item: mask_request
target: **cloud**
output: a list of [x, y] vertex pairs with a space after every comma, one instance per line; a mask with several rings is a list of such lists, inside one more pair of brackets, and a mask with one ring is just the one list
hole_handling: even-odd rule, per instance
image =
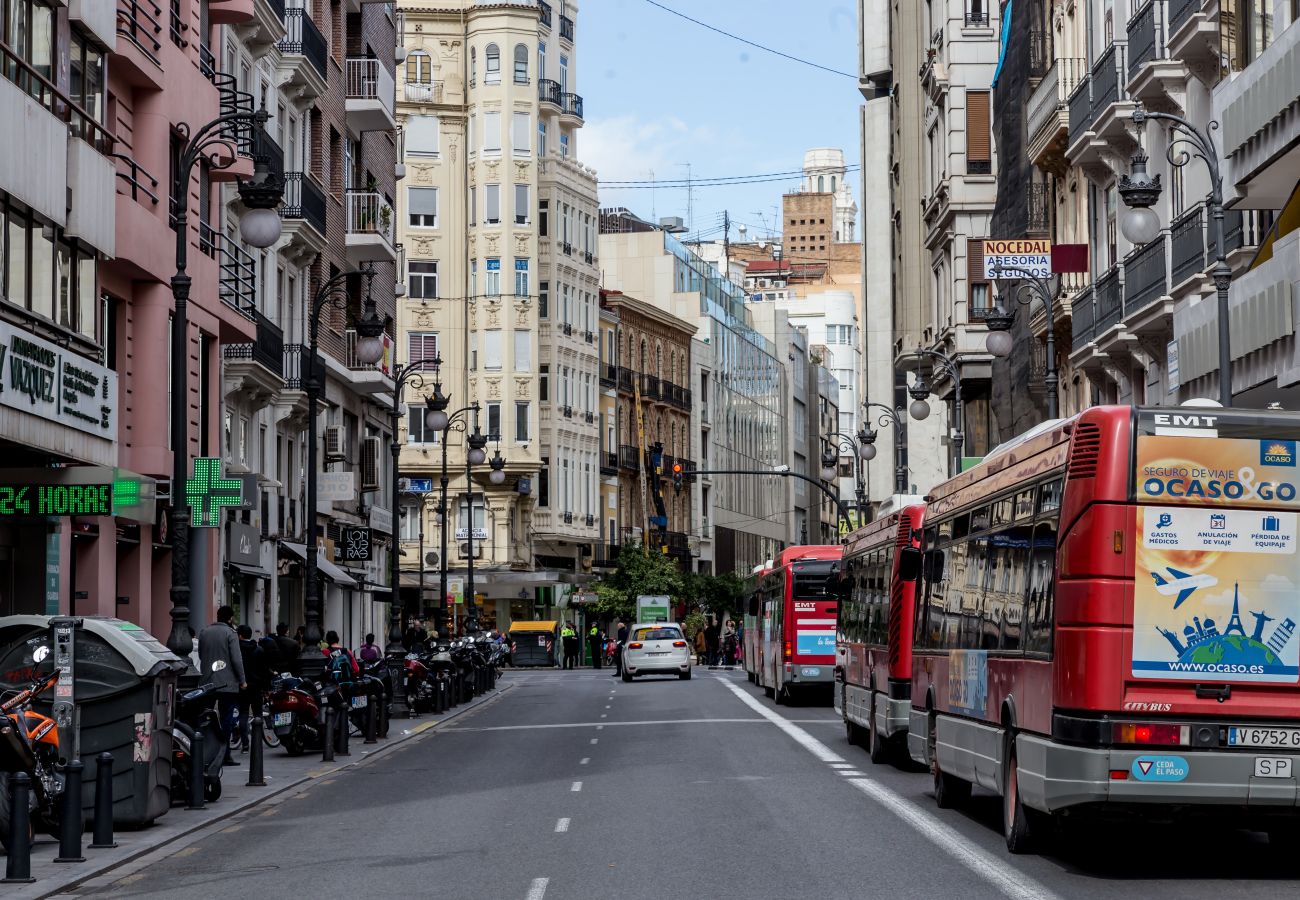
[[708, 127], [693, 127], [679, 117], [665, 116], [649, 120], [628, 114], [588, 121], [581, 132], [579, 156], [584, 163], [596, 169], [602, 180], [648, 180], [652, 171], [656, 179], [664, 180], [684, 177], [686, 171], [678, 169], [678, 163], [688, 161], [692, 156], [707, 152], [715, 138]]

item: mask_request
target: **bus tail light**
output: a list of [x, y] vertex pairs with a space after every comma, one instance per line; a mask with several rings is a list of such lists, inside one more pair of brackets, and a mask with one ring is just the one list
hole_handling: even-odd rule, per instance
[[672, 646], [677, 648], [686, 647], [687, 645], [685, 641], [679, 641], [681, 640], [673, 642]]
[[1129, 774], [1128, 770], [1110, 770], [1109, 773], [1110, 780], [1116, 780], [1118, 781], [1127, 780]]
[[628, 645], [629, 649], [640, 649], [644, 646], [642, 642], [630, 642]]
[[1183, 745], [1189, 743], [1190, 728], [1186, 725], [1159, 723], [1144, 724], [1140, 723], [1117, 723], [1113, 725], [1112, 738], [1113, 742], [1119, 744], [1162, 745]]
[[789, 661], [792, 657], [792, 646], [791, 642], [787, 640], [784, 644], [784, 658]]

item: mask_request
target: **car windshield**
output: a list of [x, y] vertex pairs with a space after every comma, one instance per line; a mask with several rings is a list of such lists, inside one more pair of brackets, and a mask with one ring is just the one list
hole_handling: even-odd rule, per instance
[[634, 634], [632, 639], [639, 641], [668, 640], [677, 640], [681, 639], [681, 634], [676, 628], [657, 627], [659, 628], [645, 628], [637, 629]]

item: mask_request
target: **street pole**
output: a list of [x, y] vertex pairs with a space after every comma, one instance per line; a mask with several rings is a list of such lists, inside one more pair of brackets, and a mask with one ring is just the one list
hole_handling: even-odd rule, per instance
[[[954, 415], [955, 419], [953, 441], [956, 453], [956, 462], [953, 474], [960, 474], [963, 457], [964, 443], [963, 425], [964, 421], [964, 412], [962, 390], [960, 375], [955, 363], [948, 355], [936, 350], [919, 347], [911, 354], [919, 360], [926, 357], [938, 362], [943, 371], [952, 380], [954, 395]], [[916, 401], [924, 402], [932, 392], [918, 369], [916, 382], [908, 389], [909, 394]]]
[[812, 485], [822, 492], [834, 504], [839, 517], [852, 529], [852, 521], [844, 505], [836, 494], [826, 484], [811, 477], [791, 470], [787, 467], [766, 470], [729, 469], [693, 470], [686, 473], [690, 477], [705, 475], [749, 475], [791, 477], [798, 478]]
[[[877, 409], [881, 411], [877, 420], [878, 427], [883, 428], [892, 424], [898, 439], [902, 440], [904, 419], [907, 411], [884, 404], [867, 400], [863, 404], [868, 416], [872, 415], [872, 410]], [[907, 493], [907, 469], [897, 464], [898, 455], [896, 450], [894, 463], [895, 485], [895, 492], [901, 495]], [[864, 428], [860, 438], [864, 443], [873, 448], [867, 459], [875, 458], [874, 444], [877, 433], [873, 430]]]
[[[1049, 419], [1056, 419], [1059, 415], [1059, 380], [1055, 347], [1054, 300], [1060, 285], [1019, 266], [997, 264], [995, 268], [995, 278], [999, 284], [999, 296], [1003, 291], [1001, 273], [1011, 273], [1017, 280], [1009, 280], [1006, 291], [1016, 303], [1030, 307], [1035, 297], [1044, 304], [1047, 323], [1046, 335], [1044, 384], [1047, 397], [1047, 414]], [[990, 332], [986, 345], [990, 352], [1000, 357], [1007, 354], [999, 351], [1004, 349], [1009, 353], [1013, 343], [1008, 335], [998, 340], [993, 336], [998, 332], [1009, 333], [1014, 320], [1013, 313], [997, 306], [984, 319]], [[1022, 289], [1027, 290], [1032, 296], [1026, 300], [1020, 296]]]
[[[254, 137], [261, 134], [269, 115], [264, 108], [255, 111], [223, 114], [191, 133], [188, 123], [177, 124], [176, 132], [187, 141], [180, 153], [173, 177], [171, 195], [174, 199], [172, 226], [176, 236], [175, 257], [176, 272], [169, 281], [174, 303], [171, 325], [170, 419], [169, 430], [172, 453], [172, 472], [169, 501], [169, 517], [171, 556], [170, 615], [172, 622], [166, 645], [177, 656], [188, 660], [193, 647], [190, 632], [190, 560], [191, 516], [186, 494], [189, 461], [188, 390], [189, 345], [187, 308], [193, 282], [188, 274], [188, 204], [190, 179], [195, 166], [201, 158], [217, 169], [229, 168], [238, 158], [239, 131], [255, 128]], [[248, 243], [261, 249], [272, 245], [280, 236], [280, 219], [275, 210], [282, 198], [283, 185], [271, 175], [265, 156], [256, 156], [254, 180], [239, 182], [240, 199], [249, 210], [241, 224], [241, 234]], [[258, 214], [269, 210], [271, 217]], [[257, 149], [259, 141], [250, 142]]]

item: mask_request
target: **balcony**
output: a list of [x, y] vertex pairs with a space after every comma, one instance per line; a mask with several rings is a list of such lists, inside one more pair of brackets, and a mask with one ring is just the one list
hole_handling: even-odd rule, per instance
[[563, 520], [564, 524], [569, 525], [573, 524], [574, 520], [574, 515], [571, 511], [567, 511], [563, 513]]
[[[1091, 78], [1085, 73], [1081, 77], [1074, 90], [1070, 93], [1068, 101], [1068, 118], [1069, 128], [1067, 142], [1069, 156], [1075, 156], [1092, 136], [1091, 125]], [[1081, 65], [1085, 63], [1084, 59], [1080, 61]]]
[[394, 386], [390, 376], [390, 368], [392, 356], [392, 341], [386, 334], [383, 338], [384, 344], [384, 353], [378, 364], [367, 364], [357, 358], [356, 347], [358, 336], [355, 329], [346, 329], [344, 333], [345, 343], [344, 365], [350, 371], [352, 387], [360, 393], [373, 394], [391, 394]]
[[1095, 334], [1095, 320], [1096, 312], [1093, 287], [1089, 287], [1074, 298], [1071, 303], [1072, 311], [1072, 353], [1077, 353], [1091, 343]]
[[1220, 26], [1218, 19], [1219, 3], [1213, 3], [1211, 12], [1205, 10], [1205, 0], [1169, 0], [1167, 7], [1167, 24], [1166, 29], [1168, 53], [1170, 57], [1185, 64], [1191, 73], [1207, 85], [1212, 86], [1219, 80], [1221, 67]]
[[1139, 332], [1146, 330], [1153, 306], [1168, 300], [1168, 322], [1163, 314], [1158, 316], [1162, 330], [1170, 324], [1172, 319], [1172, 301], [1169, 297], [1169, 242], [1167, 236], [1163, 234], [1155, 240], [1133, 251], [1124, 261], [1124, 300], [1126, 331]]
[[161, 91], [163, 84], [163, 75], [160, 62], [163, 12], [159, 5], [151, 0], [118, 0], [116, 27], [116, 34], [124, 40], [118, 43], [113, 59], [113, 73], [135, 86]]
[[1279, 209], [1295, 187], [1297, 173], [1300, 169], [1300, 110], [1296, 108], [1297, 82], [1300, 78], [1300, 28], [1293, 26], [1287, 28], [1247, 66], [1233, 77], [1220, 83], [1213, 92], [1213, 113], [1223, 124], [1223, 154], [1228, 160], [1225, 182], [1233, 187], [1225, 192], [1230, 203], [1234, 193], [1240, 200], [1239, 206], [1267, 209]]
[[1106, 51], [1095, 63], [1090, 74], [1092, 84], [1091, 129], [1099, 140], [1108, 141], [1112, 146], [1123, 145], [1125, 156], [1137, 148], [1128, 126], [1131, 124], [1131, 113], [1134, 106], [1127, 89], [1127, 42], [1117, 40], [1110, 45]]
[[283, 331], [260, 312], [253, 311], [256, 326], [255, 339], [250, 343], [225, 344], [222, 349], [224, 363], [222, 374], [224, 381], [224, 393], [227, 399], [237, 394], [257, 408], [264, 406], [278, 393], [284, 384], [284, 352]]
[[561, 96], [561, 115], [574, 120], [579, 124], [584, 120], [583, 107], [583, 97], [574, 93], [563, 93]]
[[393, 75], [377, 58], [349, 58], [345, 61], [346, 87], [345, 109], [348, 128], [358, 138], [363, 132], [383, 131], [394, 132], [396, 125], [394, 106], [395, 90]]
[[199, 245], [202, 252], [217, 261], [219, 270], [218, 294], [222, 302], [250, 320], [256, 320], [256, 264], [254, 258], [235, 241], [205, 223], [199, 222]]
[[117, 163], [117, 194], [131, 198], [135, 202], [148, 207], [156, 207], [159, 201], [158, 193], [159, 185], [158, 179], [154, 177], [129, 155], [115, 152], [112, 157]]
[[1124, 303], [1122, 267], [1117, 264], [1096, 280], [1094, 293], [1096, 298], [1096, 332], [1098, 336], [1121, 321], [1124, 314]]
[[561, 87], [559, 83], [553, 80], [547, 79], [540, 79], [538, 82], [538, 95], [540, 103], [550, 104], [562, 110], [563, 106]]
[[561, 325], [561, 330], [564, 336], [569, 337], [573, 336], [573, 328], [571, 323], [566, 322]]
[[600, 367], [599, 383], [603, 387], [614, 387], [617, 380], [617, 366], [610, 364], [605, 364]]
[[633, 393], [633, 383], [634, 373], [629, 369], [625, 367], [618, 367], [617, 372], [617, 387], [618, 391], [630, 394]]
[[627, 445], [621, 445], [619, 449], [618, 458], [618, 465], [620, 470], [634, 474], [639, 474], [642, 454], [639, 448]]
[[622, 547], [618, 544], [596, 544], [596, 556], [593, 562], [593, 566], [597, 568], [604, 568], [613, 569], [618, 567], [618, 558]]
[[292, 244], [297, 242], [305, 250], [323, 251], [326, 245], [326, 219], [327, 201], [324, 191], [309, 174], [301, 172], [286, 172], [284, 199], [280, 210], [286, 235]]
[[347, 260], [354, 266], [373, 261], [396, 262], [396, 251], [393, 239], [393, 212], [391, 204], [378, 192], [368, 191], [348, 190], [345, 194]]
[[1070, 131], [1070, 98], [1082, 78], [1086, 78], [1086, 61], [1080, 58], [1063, 58], [1055, 61], [1032, 93], [1027, 108], [1027, 157], [1043, 171], [1062, 176], [1068, 167], [1065, 157], [1066, 142]]
[[618, 474], [618, 453], [606, 452], [601, 455], [600, 474], [607, 476], [614, 476]]
[[1206, 236], [1206, 218], [1204, 204], [1198, 204], [1175, 221], [1171, 227], [1171, 286], [1176, 287], [1203, 273], [1207, 267]]
[[565, 405], [560, 408], [560, 412], [563, 418], [572, 419], [574, 412], [573, 407], [569, 405]]
[[656, 376], [646, 373], [642, 373], [639, 377], [640, 398], [658, 401], [661, 399], [660, 388], [660, 381]]
[[328, 51], [327, 42], [306, 10], [299, 7], [285, 9], [285, 37], [276, 44], [281, 54], [282, 66], [289, 70], [286, 87], [300, 93], [304, 98], [313, 99], [324, 95], [328, 88]]
[[572, 43], [574, 39], [574, 24], [573, 20], [561, 14], [560, 19], [560, 33], [561, 39]]
[[1027, 225], [1027, 237], [1036, 238], [1044, 238], [1049, 236], [1051, 224], [1051, 195], [1050, 186], [1046, 183], [1036, 183], [1029, 185], [1027, 191], [1028, 220]]
[[1127, 29], [1129, 59], [1127, 73], [1129, 94], [1132, 99], [1162, 108], [1171, 105], [1181, 114], [1185, 109], [1185, 100], [1187, 69], [1181, 62], [1170, 58], [1167, 45], [1167, 28], [1168, 0], [1149, 0], [1130, 18]]
[[540, 11], [540, 24], [547, 29], [551, 28], [552, 24], [552, 9], [550, 5], [542, 0], [538, 0], [538, 7]]
[[435, 82], [413, 83], [408, 81], [404, 85], [404, 95], [406, 101], [416, 103], [442, 104], [443, 100], [443, 82]]

